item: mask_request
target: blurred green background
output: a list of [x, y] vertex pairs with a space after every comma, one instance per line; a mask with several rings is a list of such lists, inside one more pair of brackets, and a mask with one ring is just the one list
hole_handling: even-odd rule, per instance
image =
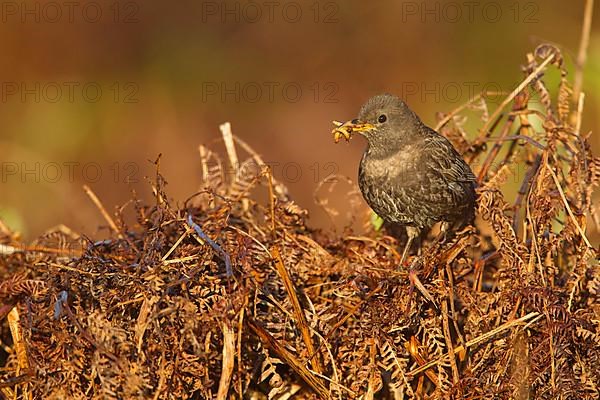
[[[526, 54], [545, 41], [561, 47], [572, 75], [581, 33], [584, 3], [579, 1], [376, 1], [181, 1], [173, 2], [145, 1], [53, 2], [3, 2], [0, 26], [0, 73], [2, 84], [0, 102], [0, 219], [30, 239], [61, 223], [95, 238], [102, 235], [97, 226], [106, 224], [81, 187], [89, 184], [110, 212], [128, 202], [133, 188], [143, 200], [152, 197], [146, 178], [154, 175], [153, 161], [162, 153], [161, 169], [168, 182], [167, 192], [180, 204], [201, 186], [201, 172], [197, 147], [201, 143], [223, 152], [218, 125], [230, 120], [234, 131], [274, 166], [275, 177], [287, 184], [295, 201], [310, 211], [310, 224], [319, 227], [331, 226], [326, 214], [312, 197], [319, 181], [333, 171], [355, 179], [363, 142], [334, 145], [330, 133], [332, 120], [353, 118], [366, 98], [383, 91], [400, 94], [428, 125], [435, 125], [435, 112], [448, 112], [484, 89], [510, 91], [523, 77], [520, 67], [526, 63]], [[600, 99], [600, 29], [593, 25], [583, 86], [587, 98], [582, 132], [599, 131]], [[348, 192], [353, 185], [341, 184], [320, 196], [328, 198], [330, 207], [350, 210]], [[592, 141], [597, 154], [600, 149], [600, 140], [595, 134]], [[342, 213], [336, 227], [342, 227], [349, 216]], [[367, 212], [366, 204], [358, 202], [360, 212]]]

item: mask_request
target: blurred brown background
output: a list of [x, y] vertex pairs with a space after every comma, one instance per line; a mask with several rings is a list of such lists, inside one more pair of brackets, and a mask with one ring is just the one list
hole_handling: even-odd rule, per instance
[[[60, 223], [97, 238], [103, 234], [96, 227], [106, 224], [81, 187], [87, 183], [110, 211], [130, 200], [132, 187], [143, 198], [150, 198], [150, 188], [145, 178], [154, 174], [152, 162], [162, 152], [161, 169], [169, 183], [166, 191], [180, 204], [200, 187], [199, 143], [223, 152], [218, 125], [230, 120], [234, 132], [252, 146], [274, 167], [275, 176], [287, 184], [298, 204], [309, 209], [312, 226], [329, 227], [329, 219], [312, 198], [318, 182], [333, 171], [354, 179], [363, 145], [359, 140], [334, 146], [330, 133], [332, 120], [354, 118], [362, 102], [375, 93], [386, 91], [402, 95], [427, 124], [435, 125], [435, 113], [450, 111], [484, 89], [510, 91], [523, 77], [520, 68], [525, 62], [525, 55], [543, 41], [560, 45], [572, 70], [581, 32], [583, 3], [578, 1], [412, 1], [185, 1], [170, 2], [114, 1], [89, 2], [10, 1], [1, 3], [0, 56], [0, 218], [29, 239]], [[583, 87], [587, 97], [582, 131], [599, 131], [600, 99], [600, 31], [596, 25], [592, 31]], [[329, 204], [341, 210], [347, 205], [349, 185], [338, 185], [329, 196]], [[600, 140], [595, 135], [593, 147], [600, 152]], [[336, 228], [344, 226], [343, 215]]]

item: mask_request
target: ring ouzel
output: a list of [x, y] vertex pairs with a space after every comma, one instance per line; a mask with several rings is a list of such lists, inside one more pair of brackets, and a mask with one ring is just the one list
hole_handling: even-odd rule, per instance
[[443, 232], [451, 227], [458, 228], [471, 223], [474, 217], [476, 179], [469, 166], [446, 138], [424, 124], [418, 116], [399, 97], [389, 94], [373, 96], [363, 105], [357, 118], [342, 124], [334, 121], [336, 127], [333, 132], [336, 143], [342, 138], [349, 141], [353, 133], [359, 133], [367, 139], [367, 147], [359, 165], [359, 187], [367, 203], [385, 222], [403, 225], [406, 229], [408, 239], [403, 251], [401, 261], [402, 265], [413, 240], [437, 222], [442, 222]]

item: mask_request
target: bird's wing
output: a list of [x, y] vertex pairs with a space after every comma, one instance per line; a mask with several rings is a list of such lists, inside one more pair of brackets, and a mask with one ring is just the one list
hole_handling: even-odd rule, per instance
[[449, 214], [456, 213], [461, 213], [464, 208], [471, 207], [475, 199], [474, 189], [476, 178], [471, 169], [461, 156], [447, 139], [429, 128], [430, 130], [423, 143], [423, 152], [424, 156], [421, 160], [424, 165], [424, 169], [428, 171], [428, 176], [431, 186], [439, 192], [439, 196], [432, 196], [448, 206], [457, 208], [454, 210], [449, 210]]
[[423, 153], [431, 155], [424, 160], [427, 167], [433, 171], [437, 171], [442, 179], [451, 182], [475, 182], [476, 178], [471, 169], [461, 156], [447, 139], [430, 128], [427, 128], [429, 134], [426, 137], [423, 142]]

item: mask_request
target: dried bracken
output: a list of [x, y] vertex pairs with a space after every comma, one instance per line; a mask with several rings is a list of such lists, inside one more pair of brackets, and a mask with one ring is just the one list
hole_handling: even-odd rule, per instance
[[[421, 287], [411, 288], [405, 266], [399, 266], [398, 240], [377, 232], [368, 237], [319, 232], [306, 227], [306, 214], [248, 145], [232, 135], [228, 124], [221, 126], [228, 157], [224, 158], [206, 147], [199, 148], [205, 185], [180, 208], [171, 205], [160, 173], [152, 184], [156, 202], [148, 206], [133, 200], [138, 221], [128, 224], [120, 212], [110, 215], [88, 187], [87, 192], [103, 214], [113, 235], [93, 243], [63, 228], [48, 234], [27, 247], [3, 226], [0, 265], [2, 363], [0, 392], [4, 398], [253, 399], [321, 398], [344, 399], [482, 398], [598, 399], [600, 387], [600, 270], [597, 253], [586, 235], [586, 225], [593, 220], [592, 192], [600, 182], [600, 160], [592, 156], [586, 135], [579, 131], [583, 100], [573, 99], [559, 49], [544, 44], [528, 56], [523, 84], [491, 115], [484, 95], [447, 116], [441, 115], [438, 129], [453, 141], [473, 167], [479, 181], [478, 218], [475, 226], [442, 243], [432, 236], [422, 242], [423, 255], [413, 258]], [[465, 133], [463, 110], [480, 112], [484, 126], [473, 140]], [[561, 77], [556, 97], [543, 80], [550, 68], [557, 68]]]

